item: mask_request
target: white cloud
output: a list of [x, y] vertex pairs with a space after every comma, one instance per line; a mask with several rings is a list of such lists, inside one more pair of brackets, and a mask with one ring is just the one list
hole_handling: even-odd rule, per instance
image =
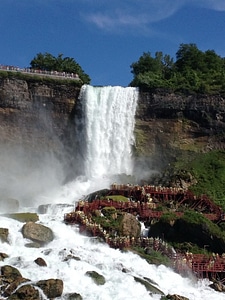
[[101, 5], [96, 4], [94, 8], [90, 11], [86, 11], [86, 13], [82, 14], [86, 21], [94, 24], [98, 27], [102, 29], [109, 30], [114, 30], [123, 27], [125, 28], [130, 27], [144, 27], [154, 22], [156, 22], [171, 16], [178, 10], [185, 0], [140, 0], [118, 1], [114, 0], [112, 3], [105, 5], [103, 4], [107, 1], [100, 1]]
[[195, 4], [195, 5], [203, 7], [214, 10], [219, 11], [225, 11], [225, 0], [191, 0], [190, 2]]
[[125, 28], [146, 28], [151, 26], [151, 24], [170, 17], [178, 11], [184, 6], [202, 7], [214, 10], [225, 11], [225, 0], [115, 0], [110, 2], [105, 0], [87, 0], [82, 3], [86, 3], [85, 8], [85, 12], [82, 13], [83, 18], [87, 21], [97, 26], [98, 28], [112, 31]]

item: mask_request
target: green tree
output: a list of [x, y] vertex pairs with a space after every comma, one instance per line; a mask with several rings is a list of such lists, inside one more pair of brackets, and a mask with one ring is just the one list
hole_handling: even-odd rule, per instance
[[132, 72], [134, 74], [134, 78], [130, 85], [132, 86], [136, 86], [148, 88], [167, 87], [170, 85], [166, 80], [171, 78], [172, 75], [173, 61], [168, 54], [165, 57], [161, 51], [155, 53], [155, 57], [152, 57], [150, 52], [144, 52], [137, 62], [131, 64]]
[[191, 43], [189, 44], [181, 44], [176, 54], [176, 59], [175, 63], [169, 55], [165, 55], [161, 52], [156, 52], [154, 57], [152, 57], [150, 52], [144, 52], [137, 62], [132, 63], [131, 67], [134, 77], [130, 85], [146, 89], [159, 88], [169, 88], [174, 90], [174, 91], [202, 93], [219, 93], [217, 92], [225, 93], [225, 59], [216, 54], [214, 50], [208, 50], [204, 52], [198, 49], [196, 44]]
[[178, 72], [184, 72], [188, 69], [198, 70], [202, 70], [204, 67], [203, 52], [200, 51], [195, 44], [181, 44], [176, 54], [176, 60], [177, 58], [175, 65]]
[[79, 78], [84, 82], [82, 83], [88, 84], [90, 83], [90, 79], [89, 75], [86, 74], [81, 67], [74, 59], [74, 58], [67, 57], [63, 58], [63, 54], [61, 53], [56, 57], [55, 58], [52, 54], [45, 52], [47, 53], [39, 53], [31, 60], [30, 65], [32, 69], [36, 69], [50, 71], [54, 71], [78, 74]]
[[156, 62], [154, 58], [151, 57], [151, 53], [149, 52], [144, 52], [142, 56], [139, 58], [138, 62], [132, 63], [131, 67], [132, 69], [132, 71], [131, 72], [136, 76], [141, 73], [143, 74], [143, 73], [151, 71], [152, 72], [158, 72], [159, 70], [159, 69]]

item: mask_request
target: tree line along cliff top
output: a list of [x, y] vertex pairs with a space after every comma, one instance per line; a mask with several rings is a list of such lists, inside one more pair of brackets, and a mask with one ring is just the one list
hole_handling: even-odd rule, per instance
[[[130, 66], [133, 79], [128, 86], [138, 87], [142, 90], [147, 91], [155, 89], [166, 89], [170, 91], [185, 94], [189, 93], [204, 94], [218, 94], [225, 95], [225, 58], [220, 56], [213, 50], [209, 50], [203, 51], [199, 50], [196, 44], [192, 43], [188, 44], [180, 44], [178, 51], [176, 53], [175, 59], [168, 54], [164, 55], [162, 51], [157, 51], [153, 57], [150, 52], [144, 52], [137, 61], [132, 63]], [[47, 52], [45, 53], [39, 53], [30, 61], [30, 67], [25, 69], [38, 70], [41, 72], [57, 72], [61, 74], [77, 74], [80, 80], [79, 84], [90, 84], [91, 80], [90, 76], [86, 74], [80, 65], [76, 62], [74, 58], [68, 57], [63, 57], [62, 52], [56, 57]], [[2, 78], [5, 76], [1, 74]]]
[[195, 44], [181, 44], [176, 54], [176, 62], [169, 55], [165, 55], [161, 52], [156, 52], [154, 57], [152, 57], [150, 52], [146, 52], [140, 57], [138, 61], [131, 64], [131, 67], [134, 77], [130, 85], [133, 86], [137, 86], [144, 90], [159, 88], [164, 88], [169, 89], [175, 92], [209, 94], [225, 94], [225, 59], [216, 54], [214, 50], [201, 51]]

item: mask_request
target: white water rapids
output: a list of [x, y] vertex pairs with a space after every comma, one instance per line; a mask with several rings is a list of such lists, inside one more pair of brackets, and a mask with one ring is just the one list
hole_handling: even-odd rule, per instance
[[[109, 87], [95, 88], [88, 86], [84, 86], [81, 92], [83, 119], [82, 124], [83, 128], [81, 132], [83, 141], [86, 143], [84, 164], [86, 176], [78, 178], [63, 186], [55, 186], [42, 194], [35, 195], [31, 207], [25, 207], [21, 206], [20, 211], [36, 211], [38, 206], [43, 203], [51, 203], [46, 214], [39, 214], [40, 223], [49, 227], [54, 231], [55, 239], [45, 247], [39, 248], [29, 248], [24, 245], [29, 242], [22, 237], [21, 230], [23, 224], [15, 220], [0, 216], [0, 227], [9, 229], [9, 243], [0, 243], [0, 251], [9, 254], [8, 258], [0, 262], [0, 266], [9, 264], [18, 268], [24, 278], [28, 278], [34, 281], [52, 278], [62, 279], [64, 283], [64, 291], [61, 299], [65, 299], [63, 295], [67, 293], [78, 293], [86, 300], [137, 300], [160, 299], [160, 295], [150, 295], [143, 285], [135, 281], [133, 276], [149, 278], [155, 282], [160, 290], [166, 294], [178, 294], [193, 300], [224, 300], [225, 296], [210, 289], [208, 280], [196, 281], [194, 277], [184, 278], [162, 265], [157, 267], [149, 264], [138, 256], [129, 252], [125, 253], [110, 248], [105, 244], [97, 242], [96, 239], [80, 235], [76, 226], [68, 226], [63, 223], [63, 216], [65, 212], [71, 211], [75, 201], [83, 195], [101, 188], [108, 188], [111, 183], [109, 175], [124, 173], [131, 175], [133, 171], [131, 148], [134, 141], [133, 133], [135, 112], [138, 93], [135, 88]], [[85, 275], [86, 271], [96, 271], [105, 277], [107, 283], [99, 286], [95, 285], [91, 279]], [[47, 267], [40, 267], [33, 262], [37, 257], [41, 257], [47, 262]], [[64, 260], [70, 254], [81, 259]], [[60, 203], [67, 203], [71, 205], [64, 208], [56, 205]], [[122, 272], [123, 268], [128, 272]]]

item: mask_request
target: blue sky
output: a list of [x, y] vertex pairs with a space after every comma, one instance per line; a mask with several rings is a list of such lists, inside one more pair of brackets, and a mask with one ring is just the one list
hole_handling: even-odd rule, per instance
[[174, 57], [181, 43], [195, 43], [200, 50], [204, 51], [210, 49], [215, 50], [218, 55], [225, 57], [225, 0], [97, 0], [0, 0], [0, 64], [17, 66], [22, 68], [28, 66], [36, 54], [48, 52], [55, 56], [61, 53], [65, 56], [73, 57], [76, 61], [90, 77], [92, 85], [115, 85], [128, 86], [133, 77], [130, 66], [134, 62], [138, 61], [143, 52], [151, 52], [153, 57], [156, 51], [161, 51]]

